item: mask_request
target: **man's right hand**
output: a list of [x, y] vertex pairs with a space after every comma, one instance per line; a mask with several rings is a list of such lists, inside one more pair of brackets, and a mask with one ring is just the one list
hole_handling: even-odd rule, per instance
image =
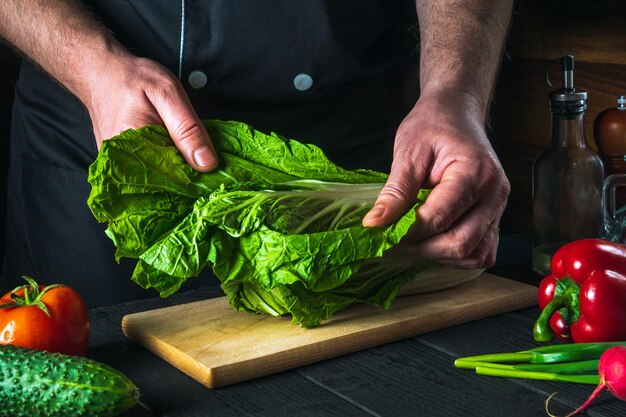
[[83, 96], [83, 100], [88, 110], [92, 120], [95, 138], [99, 149], [103, 141], [127, 129], [134, 129], [150, 124], [161, 124], [168, 130], [175, 144], [187, 162], [198, 171], [209, 171], [215, 168], [218, 162], [216, 154], [208, 134], [201, 121], [195, 112], [179, 80], [166, 68], [151, 60], [125, 54], [107, 63], [106, 70], [97, 75]]
[[13, 45], [76, 96], [85, 104], [91, 117], [98, 149], [104, 140], [120, 133], [124, 130], [157, 123], [166, 127], [185, 160], [198, 171], [210, 171], [217, 166], [218, 160], [208, 134], [194, 110], [179, 80], [167, 69], [153, 61], [132, 55], [78, 2], [71, 0], [58, 0], [51, 2], [36, 0], [1, 0], [0, 5], [0, 36]]

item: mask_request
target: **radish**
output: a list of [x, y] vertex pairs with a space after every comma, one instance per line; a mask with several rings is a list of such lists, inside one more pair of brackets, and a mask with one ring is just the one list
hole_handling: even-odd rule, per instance
[[[591, 403], [605, 388], [619, 399], [626, 400], [626, 346], [614, 346], [609, 348], [601, 355], [598, 366], [598, 373], [600, 381], [596, 388], [584, 403], [578, 408], [565, 417], [570, 417], [576, 415], [588, 407]], [[546, 402], [546, 410], [550, 416], [554, 416], [547, 411], [547, 404], [551, 397]]]

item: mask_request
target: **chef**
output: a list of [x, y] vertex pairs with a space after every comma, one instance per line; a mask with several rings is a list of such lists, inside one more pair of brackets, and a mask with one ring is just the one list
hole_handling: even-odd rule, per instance
[[[419, 188], [435, 187], [428, 201], [419, 211], [420, 221], [404, 242], [413, 254], [461, 268], [489, 267], [495, 260], [498, 224], [509, 192], [508, 181], [487, 138], [484, 126], [512, 7], [512, 1], [460, 0], [416, 1], [361, 0], [357, 2], [330, 0], [233, 1], [229, 0], [96, 0], [74, 1], [4, 0], [0, 5], [0, 35], [24, 56], [17, 85], [13, 112], [8, 185], [6, 273], [11, 287], [19, 284], [21, 275], [29, 275], [43, 282], [61, 282], [75, 287], [92, 307], [156, 295], [130, 282], [134, 261], [114, 262], [114, 246], [87, 208], [87, 171], [103, 141], [126, 129], [156, 123], [165, 125], [185, 160], [202, 173], [216, 168], [220, 162], [199, 120], [209, 118], [244, 121], [256, 129], [319, 145], [332, 161], [347, 168], [368, 168], [391, 173], [372, 211], [363, 220], [364, 227], [391, 223], [410, 207]], [[208, 275], [187, 281], [186, 287], [218, 283]]]

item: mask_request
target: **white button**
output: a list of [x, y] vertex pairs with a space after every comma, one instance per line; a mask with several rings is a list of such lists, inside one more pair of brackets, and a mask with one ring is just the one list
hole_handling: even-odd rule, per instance
[[309, 89], [310, 89], [313, 84], [313, 80], [311, 76], [305, 73], [301, 73], [301, 74], [296, 75], [293, 81], [295, 88], [300, 91], [305, 91]]
[[199, 89], [205, 87], [208, 81], [207, 75], [203, 72], [198, 70], [195, 70], [190, 73], [188, 77], [188, 81], [191, 87], [197, 89]]

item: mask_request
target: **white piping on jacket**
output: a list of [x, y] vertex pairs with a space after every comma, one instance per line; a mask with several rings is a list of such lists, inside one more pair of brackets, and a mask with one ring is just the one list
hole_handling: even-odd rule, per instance
[[181, 0], [181, 17], [180, 36], [179, 59], [179, 64], [178, 75], [179, 79], [182, 79], [183, 59], [184, 47], [185, 25], [185, 0]]

